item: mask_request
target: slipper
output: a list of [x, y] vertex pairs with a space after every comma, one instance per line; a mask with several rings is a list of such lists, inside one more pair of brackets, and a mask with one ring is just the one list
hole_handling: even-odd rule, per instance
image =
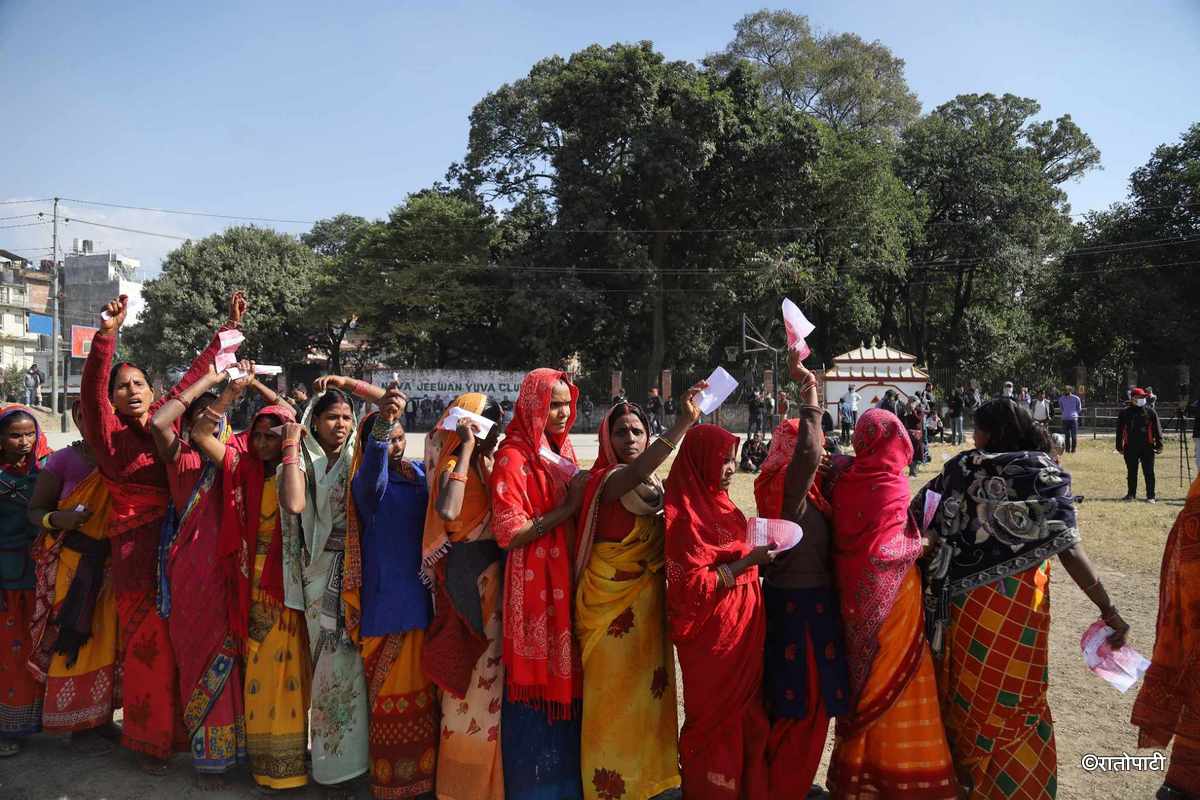
[[19, 740], [9, 739], [0, 740], [0, 758], [11, 757], [19, 754], [22, 748], [22, 744]]

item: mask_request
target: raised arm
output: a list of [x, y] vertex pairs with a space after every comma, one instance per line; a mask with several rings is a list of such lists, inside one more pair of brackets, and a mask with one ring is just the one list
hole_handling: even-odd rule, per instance
[[82, 432], [95, 456], [97, 465], [106, 476], [115, 479], [121, 467], [115, 455], [114, 434], [126, 426], [117, 416], [108, 397], [108, 378], [116, 346], [116, 335], [126, 316], [127, 298], [122, 296], [107, 303], [99, 320], [99, 330], [93, 338], [81, 378], [80, 410], [83, 422]]
[[605, 484], [601, 497], [601, 502], [608, 503], [619, 499], [651, 476], [677, 447], [686, 433], [699, 419], [701, 414], [695, 398], [707, 387], [708, 383], [701, 381], [686, 391], [679, 401], [679, 410], [672, 428], [652, 441], [631, 465], [613, 474]]
[[405, 397], [398, 389], [390, 388], [379, 404], [379, 411], [363, 444], [362, 463], [351, 482], [351, 489], [360, 514], [366, 518], [374, 515], [387, 490], [389, 479], [388, 454], [391, 431], [398, 420], [406, 401]]
[[313, 382], [314, 393], [319, 394], [331, 388], [338, 389], [345, 393], [354, 395], [360, 399], [377, 404], [382, 400], [387, 392], [385, 388], [377, 386], [361, 380], [337, 375], [327, 375], [319, 378]]
[[221, 348], [220, 334], [225, 331], [236, 329], [249, 306], [240, 291], [235, 291], [231, 297], [229, 303], [229, 318], [217, 331], [208, 345], [193, 361], [189, 369], [177, 384], [162, 398], [152, 406], [151, 413], [156, 413], [158, 409], [177, 398], [180, 393], [187, 390], [209, 373], [214, 360]]
[[[213, 463], [219, 465], [224, 462], [227, 446], [215, 435], [219, 420], [230, 409], [245, 390], [253, 371], [253, 362], [243, 361], [238, 365], [244, 377], [229, 382], [218, 399], [192, 421], [191, 444]], [[180, 402], [166, 404], [161, 414], [172, 408], [181, 408]], [[213, 373], [219, 380], [225, 373]], [[158, 414], [155, 415], [155, 425], [157, 428]], [[192, 391], [195, 385], [184, 393]]]
[[307, 433], [301, 424], [291, 422], [284, 425], [281, 466], [282, 474], [279, 487], [279, 501], [282, 511], [293, 514], [302, 514], [306, 507], [306, 490], [304, 473], [300, 463], [301, 440]]
[[180, 448], [177, 423], [193, 402], [201, 395], [217, 385], [223, 380], [224, 373], [217, 373], [210, 362], [208, 372], [197, 381], [162, 404], [155, 413], [151, 421], [151, 431], [159, 457], [165, 463], [173, 463], [178, 459]]
[[437, 512], [444, 521], [455, 521], [460, 514], [465, 496], [466, 481], [476, 446], [476, 434], [479, 429], [478, 424], [467, 418], [460, 418], [456, 430], [461, 442], [456, 463], [453, 470], [434, 478], [440, 482], [437, 504]]
[[783, 518], [798, 522], [805, 508], [806, 498], [820, 465], [823, 453], [821, 426], [822, 409], [818, 401], [816, 377], [802, 363], [797, 351], [789, 351], [789, 368], [792, 379], [799, 383], [799, 424], [797, 444], [785, 476], [783, 508]]

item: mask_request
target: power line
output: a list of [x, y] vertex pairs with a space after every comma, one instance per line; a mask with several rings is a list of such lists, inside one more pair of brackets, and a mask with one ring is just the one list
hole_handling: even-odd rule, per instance
[[13, 205], [24, 204], [43, 203], [52, 201], [54, 198], [43, 198], [39, 199], [17, 200], [8, 200], [0, 201], [0, 205]]
[[68, 223], [78, 223], [86, 225], [155, 237], [172, 239], [182, 241], [190, 241], [192, 237], [169, 234], [97, 222], [78, 218], [79, 217], [64, 217], [64, 221]]
[[118, 208], [129, 210], [138, 210], [159, 213], [216, 218], [224, 219], [312, 225], [315, 221], [252, 216], [198, 211], [191, 211], [146, 207], [99, 201], [91, 201], [64, 197], [60, 200], [83, 205]]
[[32, 227], [42, 225], [50, 224], [49, 221], [42, 220], [37, 222], [16, 224], [10, 225], [0, 226], [0, 230], [8, 229]]

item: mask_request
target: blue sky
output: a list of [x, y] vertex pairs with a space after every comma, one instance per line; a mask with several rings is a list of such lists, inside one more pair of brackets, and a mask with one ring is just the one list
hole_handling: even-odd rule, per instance
[[[436, 181], [465, 150], [469, 110], [487, 91], [525, 74], [536, 59], [568, 53], [590, 44], [649, 39], [670, 58], [696, 60], [728, 43], [735, 20], [762, 4], [709, 0], [682, 2], [388, 2], [281, 0], [178, 2], [0, 0], [0, 95], [5, 98], [0, 140], [0, 200], [59, 196], [143, 206], [310, 220], [345, 212], [382, 217], [408, 193]], [[1067, 187], [1076, 212], [1105, 206], [1125, 196], [1128, 175], [1161, 143], [1174, 141], [1200, 113], [1200, 1], [1146, 0], [1136, 3], [1012, 0], [1002, 3], [820, 0], [770, 5], [807, 14], [815, 28], [879, 39], [907, 62], [907, 77], [926, 111], [962, 92], [1010, 92], [1036, 98], [1046, 118], [1070, 113], [1101, 149], [1103, 169]], [[65, 212], [91, 221], [182, 236], [203, 236], [229, 222], [66, 203]], [[89, 238], [142, 259], [148, 276], [177, 241], [73, 223], [62, 228], [63, 238]], [[30, 218], [0, 220], [0, 248], [29, 252], [50, 246], [49, 226], [7, 228]], [[0, 217], [18, 216], [48, 206], [0, 205]], [[305, 225], [277, 224], [278, 229], [300, 233]]]

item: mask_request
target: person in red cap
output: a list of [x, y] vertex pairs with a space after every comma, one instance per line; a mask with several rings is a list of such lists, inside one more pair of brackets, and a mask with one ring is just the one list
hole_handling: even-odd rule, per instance
[[1160, 421], [1155, 410], [1148, 405], [1150, 394], [1142, 388], [1133, 388], [1130, 397], [1130, 405], [1119, 414], [1117, 421], [1117, 450], [1124, 455], [1127, 471], [1127, 494], [1124, 501], [1133, 501], [1136, 497], [1138, 464], [1142, 467], [1146, 485], [1147, 502], [1155, 503], [1155, 480], [1154, 465], [1155, 455], [1163, 451], [1163, 440]]

